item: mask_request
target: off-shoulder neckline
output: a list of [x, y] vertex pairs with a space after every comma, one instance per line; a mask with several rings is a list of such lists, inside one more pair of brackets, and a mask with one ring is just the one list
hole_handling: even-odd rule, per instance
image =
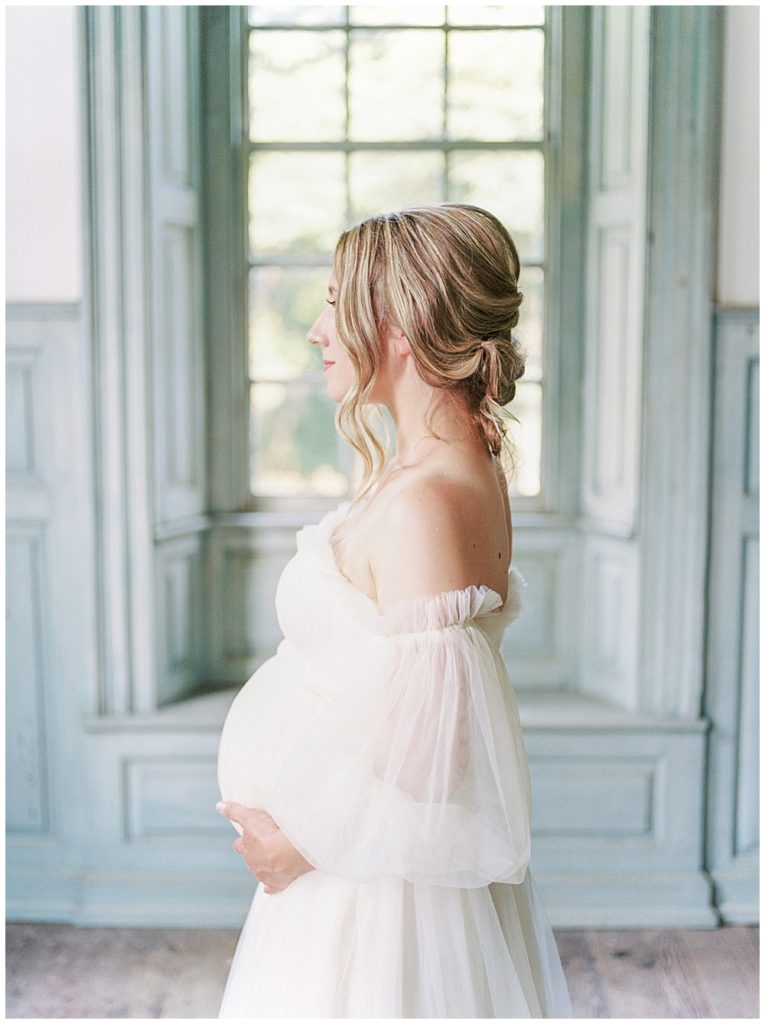
[[325, 552], [328, 566], [339, 581], [346, 585], [378, 621], [382, 622], [394, 616], [407, 606], [446, 600], [453, 595], [475, 595], [496, 599], [496, 605], [492, 604], [485, 614], [500, 616], [513, 606], [513, 588], [525, 586], [526, 580], [512, 562], [508, 568], [508, 592], [505, 601], [498, 592], [484, 584], [479, 585], [471, 584], [462, 588], [455, 588], [432, 595], [422, 595], [396, 602], [384, 611], [379, 608], [376, 602], [343, 573], [338, 564], [331, 543], [331, 535], [335, 517], [343, 518], [351, 503], [346, 499], [327, 512], [315, 526], [320, 532], [320, 541]]

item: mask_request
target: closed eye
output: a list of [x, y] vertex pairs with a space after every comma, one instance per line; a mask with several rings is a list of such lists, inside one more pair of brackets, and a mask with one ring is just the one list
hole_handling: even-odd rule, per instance
[[333, 306], [337, 303], [336, 302], [329, 299], [324, 300], [329, 304]]

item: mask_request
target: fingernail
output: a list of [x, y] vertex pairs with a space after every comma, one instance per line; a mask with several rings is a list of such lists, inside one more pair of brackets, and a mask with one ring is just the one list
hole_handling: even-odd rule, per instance
[[223, 801], [218, 801], [215, 806], [216, 810], [220, 812], [222, 811], [225, 805]]

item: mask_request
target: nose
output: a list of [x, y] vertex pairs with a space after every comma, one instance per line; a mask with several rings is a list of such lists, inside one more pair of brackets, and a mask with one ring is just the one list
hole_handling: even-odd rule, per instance
[[320, 327], [320, 321], [321, 317], [317, 317], [307, 333], [306, 337], [310, 344], [323, 346], [327, 344], [327, 340]]

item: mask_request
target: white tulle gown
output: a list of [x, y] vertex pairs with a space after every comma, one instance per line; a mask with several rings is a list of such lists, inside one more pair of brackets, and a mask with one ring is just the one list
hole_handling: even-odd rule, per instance
[[398, 603], [385, 614], [338, 570], [329, 537], [351, 504], [347, 501], [297, 533], [297, 552], [284, 568], [277, 588], [276, 609], [283, 636], [276, 653], [255, 672], [235, 698], [224, 723], [218, 754], [218, 780], [222, 798], [268, 811], [293, 844], [315, 868], [271, 896], [257, 885], [228, 976], [218, 1017], [571, 1017], [570, 999], [554, 937], [529, 870], [531, 795], [527, 758], [513, 689], [499, 647], [503, 631], [520, 613], [523, 576], [511, 566], [507, 601], [484, 585]]

